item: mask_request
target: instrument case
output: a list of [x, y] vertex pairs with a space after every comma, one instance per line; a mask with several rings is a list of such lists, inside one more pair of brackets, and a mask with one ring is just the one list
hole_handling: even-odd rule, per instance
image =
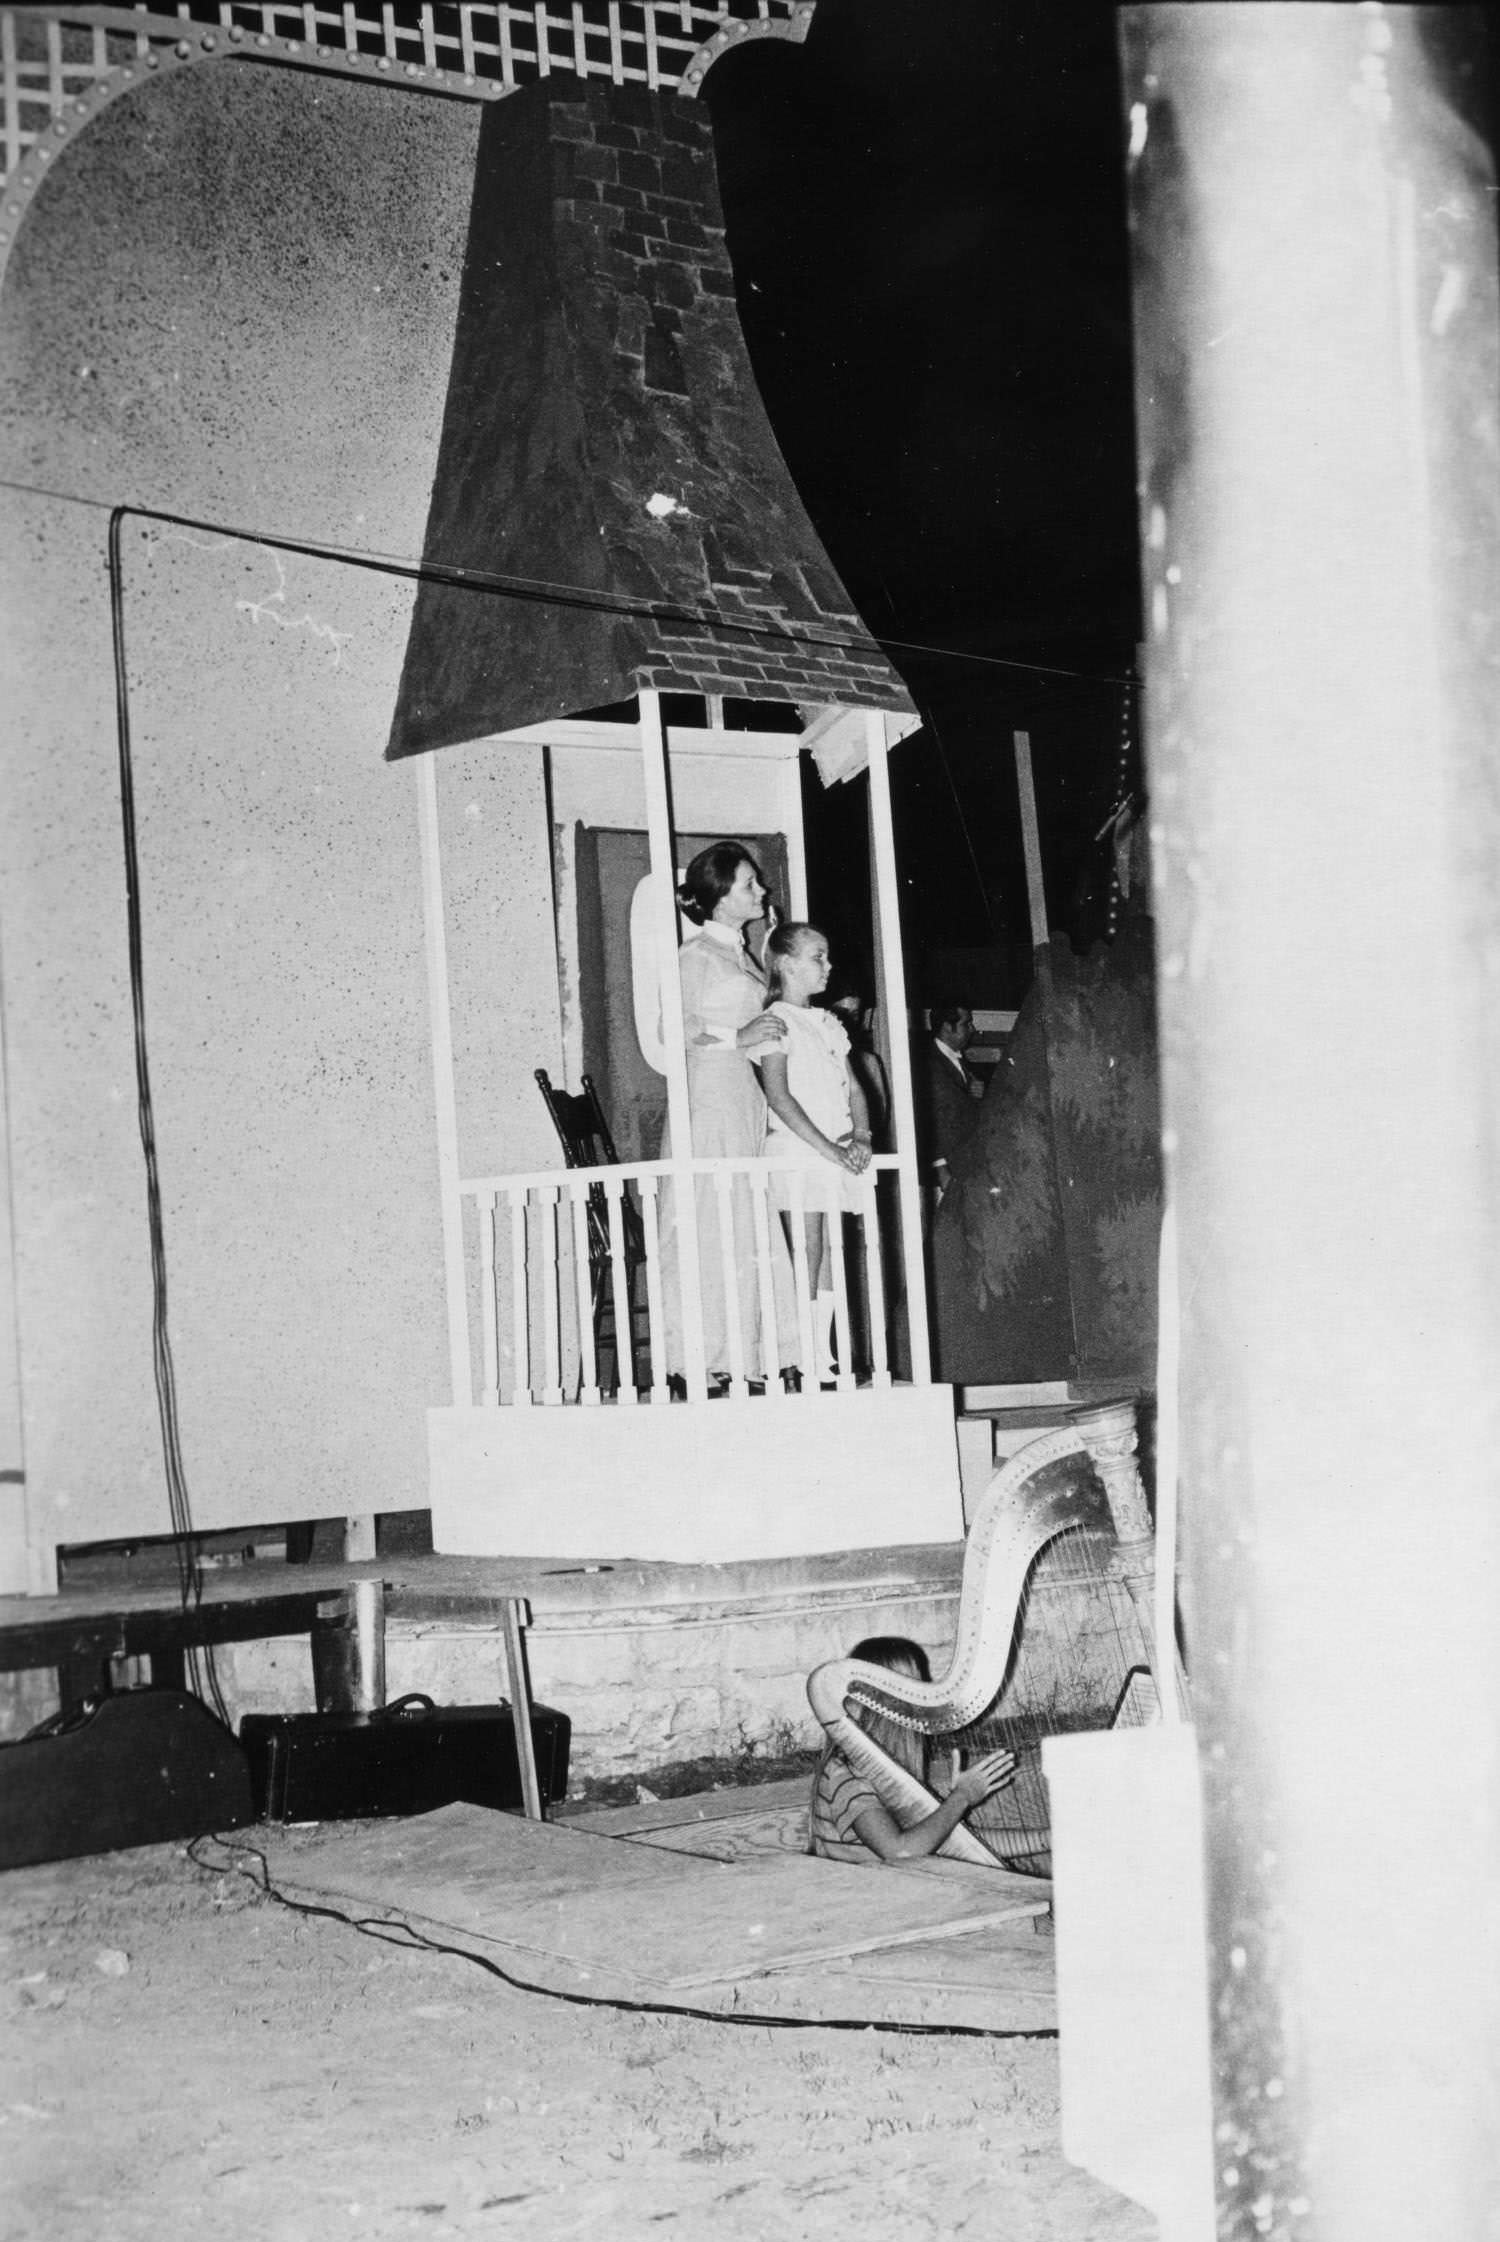
[[[256, 1808], [267, 1821], [296, 1822], [416, 1815], [459, 1801], [517, 1811], [524, 1805], [511, 1709], [505, 1702], [441, 1707], [422, 1694], [410, 1694], [374, 1712], [323, 1712], [290, 1716], [245, 1715], [240, 1724], [240, 1740], [248, 1757]], [[571, 1736], [568, 1716], [539, 1705], [533, 1707], [532, 1736], [543, 1804], [559, 1802], [566, 1794]]]
[[106, 1695], [47, 1722], [26, 1736], [0, 1745], [0, 1870], [190, 1837], [241, 1826], [256, 1819], [247, 1756], [233, 1734], [197, 1697], [181, 1690], [151, 1687]]

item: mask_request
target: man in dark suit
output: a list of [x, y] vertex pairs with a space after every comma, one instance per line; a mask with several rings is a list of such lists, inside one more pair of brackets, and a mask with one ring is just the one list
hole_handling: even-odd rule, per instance
[[975, 1034], [972, 1013], [967, 1006], [951, 1004], [933, 1009], [929, 1034], [918, 1043], [913, 1083], [921, 1177], [933, 1207], [940, 1201], [950, 1177], [950, 1163], [974, 1127], [984, 1083], [969, 1067], [964, 1055]]

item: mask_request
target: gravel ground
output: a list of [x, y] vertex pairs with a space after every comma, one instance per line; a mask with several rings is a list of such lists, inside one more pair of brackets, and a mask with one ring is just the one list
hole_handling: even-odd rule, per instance
[[0, 1875], [0, 2237], [17, 2242], [179, 2242], [329, 2242], [329, 2237], [632, 2237], [661, 2231], [787, 2242], [882, 2230], [899, 2237], [1004, 2236], [1007, 2242], [1154, 2242], [1155, 2221], [1060, 2158], [1056, 2043], [919, 2038], [812, 2027], [795, 2031], [583, 2008], [505, 1987], [469, 1961], [399, 1947], [280, 1906], [239, 1873], [217, 1874], [167, 1846]]

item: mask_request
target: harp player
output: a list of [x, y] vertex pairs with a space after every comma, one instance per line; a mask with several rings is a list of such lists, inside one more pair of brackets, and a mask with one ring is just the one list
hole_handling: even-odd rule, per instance
[[[810, 1811], [810, 1852], [820, 1857], [856, 1864], [891, 1863], [930, 1857], [973, 1808], [1015, 1780], [1015, 1756], [1006, 1750], [983, 1755], [960, 1773], [946, 1796], [912, 1826], [904, 1828], [831, 1740], [825, 1747], [814, 1779]], [[929, 1783], [927, 1738], [867, 1708], [851, 1703], [850, 1714], [881, 1748], [923, 1784]], [[900, 1637], [869, 1638], [854, 1646], [851, 1657], [925, 1683], [931, 1679], [927, 1657], [920, 1645]]]

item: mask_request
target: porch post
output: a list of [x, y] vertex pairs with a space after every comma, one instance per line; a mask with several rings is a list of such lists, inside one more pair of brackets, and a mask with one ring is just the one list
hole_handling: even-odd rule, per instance
[[696, 1198], [691, 1163], [693, 1147], [678, 963], [678, 924], [675, 902], [676, 874], [671, 822], [666, 738], [659, 691], [644, 689], [639, 692], [640, 733], [654, 905], [669, 1118], [674, 1169], [673, 1190], [686, 1385], [691, 1399], [701, 1398], [706, 1390]]
[[443, 1239], [452, 1403], [465, 1408], [473, 1399], [467, 1283], [464, 1252], [449, 981], [434, 754], [427, 753], [412, 758], [417, 798], [439, 1185]]
[[1220, 2236], [1466, 2242], [1487, 2229], [1500, 2183], [1500, 1813], [1500, 1629], [1500, 802], [1495, 617], [1500, 614], [1500, 350], [1493, 169], [1477, 108], [1486, 82], [1479, 11], [1458, 7], [1128, 4], [1120, 19], [1130, 143], [1148, 716], [1168, 1160], [1182, 1262], [1181, 1455], [1190, 1659], [1204, 1780]]
[[888, 742], [885, 715], [867, 710], [866, 721], [872, 840], [883, 1004], [889, 1026], [890, 1080], [895, 1142], [899, 1159], [898, 1185], [912, 1384], [929, 1385], [931, 1373], [919, 1179], [917, 1173], [909, 1026], [899, 910], [899, 893], [887, 762]]
[[783, 822], [787, 847], [788, 915], [793, 920], [806, 920], [808, 905], [805, 833], [802, 802], [802, 759], [800, 752], [787, 757], [780, 767], [780, 786]]

